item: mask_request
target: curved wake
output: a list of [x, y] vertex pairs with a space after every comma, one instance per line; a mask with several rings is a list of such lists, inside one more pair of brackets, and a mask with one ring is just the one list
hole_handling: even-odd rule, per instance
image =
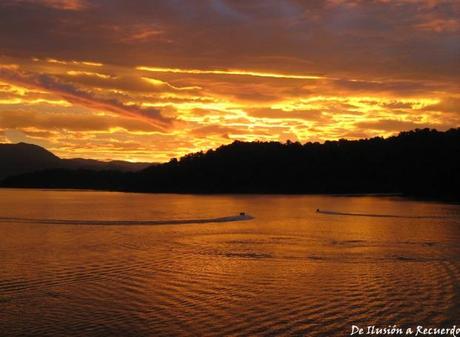
[[198, 219], [188, 219], [166, 220], [87, 220], [65, 219], [44, 219], [22, 218], [18, 218], [0, 217], [0, 222], [27, 223], [50, 224], [75, 225], [163, 225], [186, 224], [220, 223], [227, 222], [245, 221], [253, 219], [252, 216], [245, 214], [246, 215], [229, 216], [225, 217]]
[[324, 210], [317, 210], [316, 212], [318, 213], [330, 215], [354, 216], [369, 217], [390, 218], [400, 218], [421, 219], [446, 219], [451, 217], [443, 216], [411, 216], [405, 215], [383, 214], [361, 213], [354, 213], [340, 212]]

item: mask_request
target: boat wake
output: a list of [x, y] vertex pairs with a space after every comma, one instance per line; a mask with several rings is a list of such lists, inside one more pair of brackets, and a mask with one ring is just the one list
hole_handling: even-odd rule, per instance
[[421, 219], [446, 219], [451, 217], [443, 216], [414, 216], [406, 215], [384, 214], [362, 213], [353, 213], [341, 212], [325, 210], [319, 210], [319, 208], [316, 212], [318, 213], [330, 215], [349, 216], [372, 217], [387, 218], [400, 218]]
[[216, 223], [243, 221], [254, 219], [251, 215], [243, 214], [242, 215], [222, 217], [215, 218], [193, 219], [156, 220], [89, 220], [67, 219], [42, 219], [24, 218], [4, 217], [0, 217], [0, 222], [17, 223], [51, 224], [62, 225], [123, 225], [121, 226], [130, 225], [168, 225], [191, 224]]

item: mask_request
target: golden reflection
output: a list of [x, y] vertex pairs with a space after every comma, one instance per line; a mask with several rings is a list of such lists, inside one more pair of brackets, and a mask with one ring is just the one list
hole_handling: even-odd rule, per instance
[[[79, 335], [83, 327], [110, 326], [112, 334], [126, 335], [126, 326], [139, 335], [258, 335], [262, 331], [275, 335], [283, 331], [298, 335], [335, 336], [357, 322], [376, 322], [409, 316], [409, 321], [457, 321], [456, 294], [460, 273], [458, 240], [460, 236], [458, 206], [381, 197], [295, 196], [276, 196], [149, 194], [83, 191], [1, 189], [0, 194], [3, 216], [14, 221], [1, 223], [6, 235], [0, 235], [0, 246], [9, 252], [2, 255], [2, 274], [4, 279], [2, 305], [10, 307], [2, 317], [11, 331], [26, 319], [33, 323], [40, 313], [40, 324], [28, 324], [27, 328], [34, 336], [64, 330]], [[251, 221], [158, 226], [99, 226], [96, 221], [135, 221], [212, 218], [238, 214], [242, 209], [255, 218]], [[39, 220], [63, 219], [85, 223], [85, 229], [67, 225], [22, 224], [24, 218]], [[347, 216], [316, 213], [315, 208], [346, 213], [392, 214], [392, 218]], [[442, 220], [406, 218], [405, 216], [439, 216]], [[36, 311], [37, 302], [57, 310]], [[133, 319], [133, 309], [142, 312], [142, 320]], [[108, 302], [116, 311], [116, 315], [106, 314]]]

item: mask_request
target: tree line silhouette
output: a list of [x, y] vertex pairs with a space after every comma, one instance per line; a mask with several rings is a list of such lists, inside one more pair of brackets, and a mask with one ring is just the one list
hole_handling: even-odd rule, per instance
[[213, 150], [189, 154], [179, 159], [173, 159], [166, 163], [152, 166], [137, 172], [74, 170], [59, 169], [42, 171], [10, 177], [3, 181], [3, 186], [12, 187], [79, 188], [147, 192], [204, 193], [401, 193], [407, 195], [442, 198], [460, 198], [460, 127], [443, 132], [432, 129], [419, 129], [403, 132], [396, 136], [385, 138], [377, 137], [368, 139], [328, 141], [324, 143], [310, 142], [303, 144], [296, 142], [246, 142], [236, 141]]

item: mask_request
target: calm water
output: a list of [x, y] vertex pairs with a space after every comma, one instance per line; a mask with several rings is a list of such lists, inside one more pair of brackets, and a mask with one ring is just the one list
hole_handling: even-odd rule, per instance
[[[460, 325], [460, 206], [383, 197], [275, 196], [215, 196], [132, 194], [84, 191], [0, 190], [0, 336], [11, 336], [336, 336], [349, 336], [353, 324], [363, 326], [396, 324], [404, 327], [421, 325], [438, 327]], [[235, 215], [242, 211], [254, 216], [254, 220], [216, 223], [178, 224], [178, 220], [217, 218]], [[168, 225], [95, 225], [96, 221], [167, 222], [173, 220], [177, 223]], [[340, 213], [393, 215], [386, 217], [315, 213], [317, 208]], [[57, 218], [63, 223], [53, 224]]]

